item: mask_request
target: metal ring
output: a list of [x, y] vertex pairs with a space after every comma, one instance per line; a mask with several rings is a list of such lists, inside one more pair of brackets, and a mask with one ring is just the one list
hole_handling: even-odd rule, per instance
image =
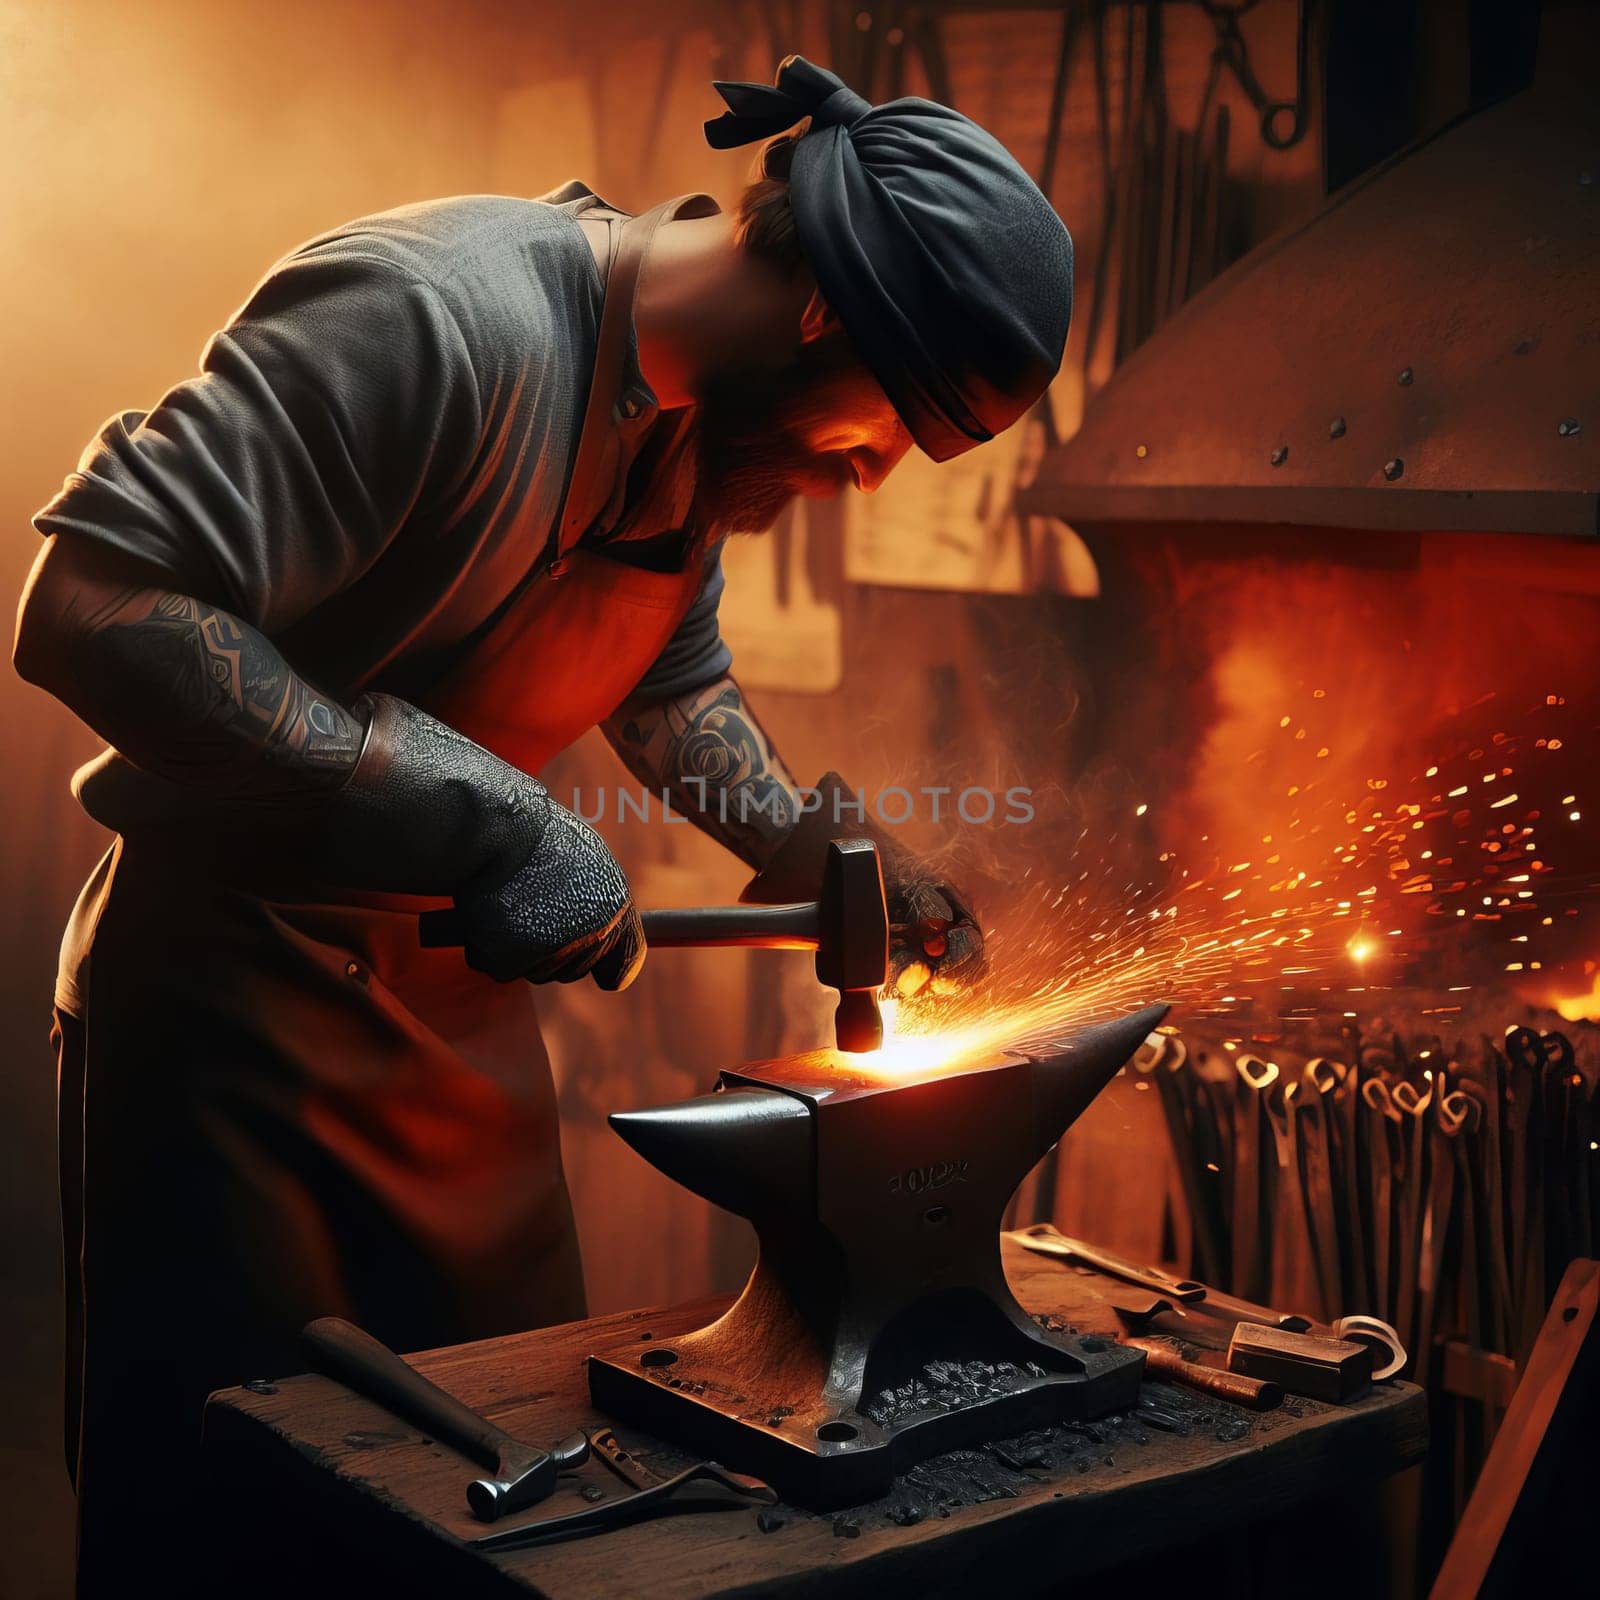
[[[1270, 148], [1280, 151], [1290, 149], [1304, 137], [1305, 105], [1300, 101], [1277, 101], [1268, 103], [1261, 108], [1260, 131], [1262, 139]], [[1286, 133], [1280, 134], [1276, 131], [1276, 125], [1282, 113], [1289, 116], [1289, 126]]]

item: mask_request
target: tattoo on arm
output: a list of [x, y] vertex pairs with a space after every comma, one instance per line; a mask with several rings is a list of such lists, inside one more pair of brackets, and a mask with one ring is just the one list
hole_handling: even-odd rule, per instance
[[756, 869], [764, 866], [799, 819], [794, 780], [748, 707], [735, 680], [728, 677], [674, 700], [616, 713], [606, 730], [611, 743], [632, 774], [652, 789], [665, 789], [676, 807]]
[[73, 708], [136, 764], [163, 777], [241, 799], [271, 800], [335, 787], [355, 768], [365, 732], [359, 718], [300, 678], [265, 635], [229, 613], [204, 601], [158, 588], [134, 587], [87, 596], [76, 622], [86, 668]]

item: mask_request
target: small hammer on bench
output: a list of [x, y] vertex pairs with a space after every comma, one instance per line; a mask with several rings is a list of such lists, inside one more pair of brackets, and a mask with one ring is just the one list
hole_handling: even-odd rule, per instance
[[[882, 1023], [878, 994], [888, 977], [889, 925], [884, 885], [876, 845], [869, 838], [830, 842], [817, 901], [777, 905], [739, 905], [643, 911], [641, 916], [647, 947], [724, 947], [815, 950], [818, 981], [840, 992], [834, 1020], [838, 1050], [862, 1054], [882, 1046]], [[460, 943], [459, 924], [453, 911], [424, 913], [422, 943], [436, 946]]]
[[325, 1317], [308, 1323], [301, 1332], [302, 1347], [316, 1371], [335, 1380], [489, 1469], [489, 1475], [470, 1483], [466, 1496], [477, 1519], [489, 1522], [547, 1499], [555, 1488], [558, 1474], [581, 1466], [591, 1453], [588, 1435], [578, 1431], [547, 1450], [516, 1439], [431, 1382], [371, 1335], [341, 1318]]

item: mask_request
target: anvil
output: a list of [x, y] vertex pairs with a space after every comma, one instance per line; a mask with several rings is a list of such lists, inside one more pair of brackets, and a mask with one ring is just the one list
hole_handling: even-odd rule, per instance
[[1135, 1402], [1144, 1356], [1136, 1350], [1039, 1322], [1016, 1302], [1003, 1276], [999, 1243], [1002, 1214], [1018, 1184], [1162, 1020], [1166, 1007], [1153, 1006], [1037, 1051], [1007, 1052], [977, 1065], [905, 1079], [835, 1051], [820, 1051], [724, 1071], [713, 1093], [656, 1109], [614, 1114], [610, 1124], [635, 1150], [686, 1188], [754, 1223], [760, 1248], [755, 1269], [734, 1306], [708, 1326], [658, 1342], [642, 1331], [636, 1348], [589, 1357], [590, 1394], [600, 1410], [735, 1469], [759, 1475], [792, 1502], [822, 1507], [858, 1503], [886, 1491], [894, 1475], [929, 1454], [1063, 1420], [1099, 1416]]

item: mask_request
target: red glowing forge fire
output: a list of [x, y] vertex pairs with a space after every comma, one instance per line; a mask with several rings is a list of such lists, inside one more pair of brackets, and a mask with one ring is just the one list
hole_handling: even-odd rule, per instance
[[1339, 552], [1307, 536], [1278, 541], [1211, 530], [1145, 542], [1129, 554], [1154, 621], [1139, 650], [1106, 668], [1122, 694], [1122, 713], [1097, 751], [1093, 780], [1065, 787], [1083, 827], [1075, 842], [1011, 840], [1033, 863], [1007, 862], [1004, 884], [984, 902], [991, 974], [979, 990], [898, 1015], [883, 1061], [924, 1060], [933, 1034], [1012, 1037], [1163, 995], [1198, 1011], [1251, 1024], [1296, 1015], [1381, 1010], [1402, 989], [1411, 1009], [1448, 1020], [1476, 988], [1559, 1006], [1568, 1018], [1600, 1012], [1600, 842], [1591, 793], [1600, 700], [1600, 569], [1578, 542], [1453, 535], [1350, 539]]

